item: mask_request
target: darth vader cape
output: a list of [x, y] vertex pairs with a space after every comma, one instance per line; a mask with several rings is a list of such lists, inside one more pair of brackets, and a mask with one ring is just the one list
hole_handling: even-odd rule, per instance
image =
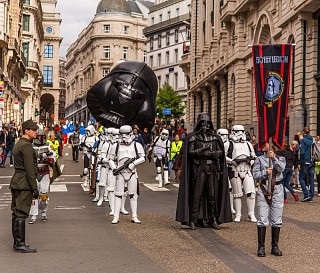
[[[183, 146], [183, 154], [182, 171], [178, 195], [177, 205], [176, 212], [176, 221], [182, 223], [180, 224], [189, 225], [190, 223], [190, 210], [189, 205], [191, 201], [190, 197], [193, 193], [191, 187], [191, 180], [194, 179], [193, 169], [192, 162], [188, 155], [190, 140], [198, 132], [193, 132], [188, 134]], [[229, 190], [228, 175], [226, 161], [224, 153], [220, 158], [221, 166], [221, 173], [219, 183], [214, 184], [215, 188], [215, 200], [217, 215], [217, 220], [219, 224], [223, 223], [232, 222], [233, 220], [231, 212]], [[208, 201], [204, 193], [202, 200], [202, 205], [200, 206], [199, 217], [198, 219], [210, 219], [209, 214], [208, 205]], [[219, 141], [219, 145], [223, 152], [224, 148], [223, 141], [219, 135], [215, 134], [215, 135]]]

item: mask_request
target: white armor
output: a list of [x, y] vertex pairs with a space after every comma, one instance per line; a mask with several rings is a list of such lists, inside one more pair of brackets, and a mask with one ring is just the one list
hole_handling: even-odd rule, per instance
[[243, 190], [247, 197], [248, 216], [251, 222], [256, 222], [257, 220], [254, 213], [255, 203], [255, 184], [253, 176], [251, 170], [251, 166], [253, 165], [255, 157], [255, 153], [252, 144], [246, 140], [246, 136], [244, 128], [242, 125], [234, 125], [231, 132], [230, 137], [230, 146], [233, 149], [228, 149], [228, 153], [226, 159], [228, 164], [232, 164], [232, 176], [231, 181], [232, 189], [234, 200], [234, 206], [236, 213], [235, 222], [240, 222], [242, 214], [241, 213], [241, 206], [242, 208], [241, 198], [243, 195]]
[[39, 199], [34, 199], [31, 206], [29, 214], [31, 218], [30, 219], [29, 224], [35, 224], [40, 209], [41, 213], [41, 221], [47, 221], [47, 210], [49, 202], [49, 198], [48, 193], [49, 195], [50, 179], [53, 174], [53, 168], [52, 170], [53, 165], [56, 161], [56, 155], [54, 151], [50, 147], [48, 144], [44, 144], [40, 146], [34, 146], [34, 149], [36, 152], [38, 160], [38, 167], [37, 184], [39, 192]]
[[83, 141], [81, 144], [82, 148], [83, 146], [84, 160], [84, 165], [83, 174], [82, 176], [84, 180], [84, 186], [88, 188], [89, 183], [88, 178], [89, 169], [91, 169], [93, 164], [94, 164], [94, 158], [92, 154], [95, 142], [99, 139], [95, 136], [96, 131], [93, 125], [89, 125], [85, 130], [86, 130], [86, 135], [83, 139]]
[[[138, 192], [137, 194], [138, 186], [137, 173], [136, 166], [144, 162], [145, 160], [145, 155], [143, 146], [139, 143], [132, 140], [132, 130], [131, 126], [125, 125], [120, 127], [120, 139], [119, 143], [114, 143], [111, 148], [110, 155], [109, 165], [113, 172], [119, 172], [115, 174], [116, 176], [115, 194], [114, 213], [114, 218], [112, 222], [113, 224], [117, 224], [119, 221], [119, 217], [121, 208], [121, 204], [123, 197], [125, 194], [125, 187], [127, 184], [128, 192], [130, 199], [130, 204], [132, 215], [132, 223], [141, 223], [137, 217], [137, 206]], [[127, 165], [128, 161], [131, 161], [129, 165]], [[124, 169], [123, 166], [126, 166]]]
[[[227, 152], [229, 148], [229, 134], [227, 129], [221, 128], [217, 130], [217, 135], [218, 133], [221, 137], [223, 141], [224, 145], [225, 154], [227, 157]], [[228, 179], [229, 185], [229, 189], [231, 189], [229, 195], [230, 193], [230, 205], [232, 214], [234, 214], [237, 212], [234, 210], [233, 199], [233, 195], [231, 183], [229, 177]], [[228, 163], [228, 172], [231, 167]]]
[[[156, 166], [157, 173], [158, 187], [163, 187], [163, 179], [164, 181], [164, 185], [170, 184], [169, 179], [168, 164], [170, 157], [170, 151], [171, 143], [169, 139], [168, 140], [169, 135], [169, 131], [167, 129], [163, 129], [160, 134], [160, 136], [156, 137], [154, 141], [151, 146], [152, 147], [152, 151], [154, 155], [154, 159]], [[163, 177], [162, 174], [162, 167], [163, 169]]]

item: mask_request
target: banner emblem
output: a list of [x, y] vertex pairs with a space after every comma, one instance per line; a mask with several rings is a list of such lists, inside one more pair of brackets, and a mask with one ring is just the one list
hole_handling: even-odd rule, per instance
[[284, 81], [280, 75], [278, 73], [274, 72], [268, 72], [266, 81], [267, 83], [265, 94], [265, 100], [264, 104], [268, 107], [271, 108], [274, 102], [278, 100], [281, 96], [283, 92], [284, 88]]

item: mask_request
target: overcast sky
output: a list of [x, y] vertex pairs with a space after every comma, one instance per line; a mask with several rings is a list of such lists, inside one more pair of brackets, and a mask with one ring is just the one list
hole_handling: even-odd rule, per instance
[[94, 16], [96, 11], [96, 8], [100, 0], [57, 0], [57, 9], [59, 13], [60, 11], [62, 21], [60, 31], [63, 38], [60, 51], [60, 56], [65, 56], [68, 47], [75, 41], [82, 30], [90, 23]]

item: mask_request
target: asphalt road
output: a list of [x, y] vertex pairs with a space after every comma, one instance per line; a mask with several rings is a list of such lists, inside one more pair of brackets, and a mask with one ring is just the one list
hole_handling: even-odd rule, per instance
[[[47, 223], [39, 221], [34, 225], [27, 225], [27, 243], [39, 250], [34, 254], [21, 254], [12, 252], [11, 218], [10, 205], [11, 197], [8, 185], [13, 172], [13, 168], [0, 169], [0, 273], [37, 272], [55, 272], [59, 273], [80, 272], [217, 272], [242, 272], [246, 273], [257, 272], [318, 272], [317, 263], [319, 258], [320, 228], [319, 198], [315, 197], [315, 202], [311, 203], [294, 202], [293, 197], [289, 196], [289, 204], [285, 205], [284, 214], [284, 222], [279, 245], [285, 256], [275, 257], [270, 255], [270, 229], [267, 235], [267, 258], [257, 258], [256, 225], [244, 220], [239, 223], [230, 223], [222, 225], [219, 231], [200, 228], [194, 231], [181, 228], [180, 224], [174, 221], [177, 195], [179, 186], [175, 181], [159, 191], [155, 177], [156, 173], [154, 164], [146, 162], [139, 167], [140, 188], [141, 192], [138, 202], [138, 217], [142, 221], [142, 225], [132, 224], [129, 216], [121, 215], [119, 225], [112, 225], [107, 201], [99, 208], [81, 185], [82, 159], [77, 163], [72, 162], [70, 155], [71, 150], [67, 145], [64, 149], [64, 155], [59, 161], [63, 169], [63, 175], [52, 185]], [[129, 200], [127, 200], [126, 209], [130, 211]]]

